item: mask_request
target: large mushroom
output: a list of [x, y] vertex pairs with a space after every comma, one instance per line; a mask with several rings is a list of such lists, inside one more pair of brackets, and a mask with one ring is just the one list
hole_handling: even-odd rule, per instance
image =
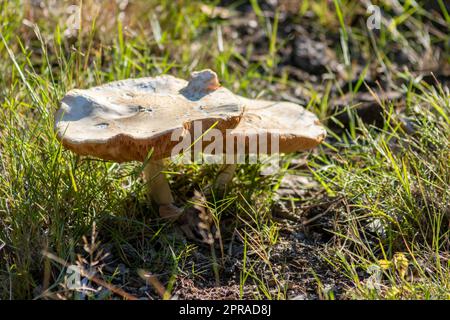
[[227, 164], [223, 167], [216, 179], [216, 189], [222, 191], [231, 180], [235, 171], [239, 156], [252, 154], [260, 156], [260, 155], [277, 153], [289, 153], [307, 150], [315, 147], [325, 139], [326, 133], [325, 129], [321, 126], [317, 116], [297, 104], [289, 102], [280, 102], [265, 100], [258, 100], [237, 96], [244, 107], [245, 111], [243, 116], [237, 127], [231, 130], [226, 134], [223, 149], [226, 154], [227, 150], [227, 142], [230, 140], [243, 142], [243, 148], [239, 151], [234, 143], [229, 144], [234, 146], [231, 157], [234, 155], [234, 159], [235, 163]]
[[[61, 102], [61, 106], [55, 116], [55, 128], [58, 138], [65, 147], [80, 155], [87, 155], [118, 162], [133, 161], [147, 161], [144, 172], [151, 198], [159, 205], [160, 216], [165, 218], [178, 217], [182, 211], [174, 205], [174, 199], [164, 173], [164, 159], [176, 155], [173, 151], [185, 138], [194, 136], [197, 140], [187, 139], [192, 145], [201, 145], [201, 149], [191, 148], [203, 152], [207, 143], [201, 139], [202, 135], [214, 130], [223, 136], [221, 153], [225, 154], [276, 153], [294, 152], [313, 148], [325, 138], [325, 130], [320, 125], [316, 116], [298, 105], [287, 102], [277, 102], [248, 99], [234, 94], [220, 85], [216, 74], [211, 69], [192, 73], [191, 79], [187, 81], [167, 75], [150, 78], [131, 79], [114, 82], [84, 90], [76, 89], [69, 91]], [[232, 178], [236, 163], [228, 161], [216, 178], [216, 188], [223, 189]], [[235, 140], [244, 141], [244, 148], [234, 147], [230, 150], [226, 143]], [[261, 141], [256, 140], [257, 148], [253, 148], [254, 137], [267, 134], [263, 149]], [[277, 148], [273, 148], [275, 140]]]

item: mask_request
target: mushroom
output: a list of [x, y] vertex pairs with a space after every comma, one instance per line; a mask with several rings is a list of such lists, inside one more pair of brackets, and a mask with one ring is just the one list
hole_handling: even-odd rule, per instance
[[61, 101], [61, 106], [55, 116], [55, 128], [57, 136], [65, 147], [80, 155], [88, 155], [117, 162], [136, 161], [145, 161], [149, 153], [152, 149], [151, 157], [143, 172], [149, 185], [151, 198], [160, 205], [159, 211], [162, 218], [181, 213], [173, 204], [173, 198], [167, 181], [162, 171], [164, 167], [163, 159], [170, 156], [171, 152], [178, 142], [170, 137], [176, 133], [182, 137], [193, 134], [194, 124], [199, 122], [202, 128], [207, 129], [215, 125], [215, 129], [225, 132], [227, 128], [237, 127], [242, 115], [243, 108], [238, 98], [228, 90], [219, 86], [216, 74], [209, 70], [193, 73], [190, 82], [167, 75], [151, 78], [130, 79], [118, 81], [84, 90], [76, 89], [69, 91]]
[[[220, 85], [216, 74], [211, 69], [192, 73], [191, 79], [187, 81], [167, 75], [118, 81], [84, 90], [76, 89], [69, 91], [61, 101], [61, 106], [55, 116], [55, 129], [58, 138], [66, 148], [80, 155], [87, 155], [118, 162], [135, 161], [145, 161], [144, 176], [148, 184], [150, 197], [159, 205], [159, 216], [166, 218], [177, 218], [183, 211], [174, 205], [174, 198], [164, 174], [164, 159], [174, 155], [174, 150], [180, 145], [180, 141], [189, 141], [189, 147], [195, 147], [190, 156], [196, 152], [196, 146], [201, 145], [201, 152], [207, 143], [201, 139], [203, 135], [212, 129], [224, 136], [222, 149], [228, 157], [240, 154], [250, 154], [255, 151], [251, 142], [254, 136], [267, 133], [269, 139], [265, 149], [260, 141], [256, 149], [260, 153], [272, 153], [274, 140], [279, 148], [276, 152], [292, 152], [312, 148], [320, 143], [325, 137], [325, 131], [320, 125], [316, 116], [298, 105], [287, 102], [277, 102], [248, 99], [234, 94]], [[223, 191], [232, 177], [236, 166], [234, 162], [225, 165], [216, 178], [215, 187]], [[244, 149], [235, 148], [227, 149], [228, 143], [237, 139], [244, 139], [245, 145]], [[200, 138], [192, 141], [191, 136]]]
[[[228, 151], [226, 145], [229, 140], [238, 141], [242, 141], [244, 149], [240, 152], [236, 149], [236, 144], [229, 143], [234, 146], [230, 156], [237, 163], [236, 155], [241, 155], [255, 154], [259, 155], [277, 153], [289, 153], [307, 150], [313, 148], [322, 142], [326, 136], [326, 131], [321, 125], [316, 115], [306, 110], [299, 105], [289, 102], [280, 102], [264, 100], [258, 100], [237, 96], [245, 109], [244, 115], [237, 127], [231, 130], [226, 134], [225, 144], [222, 149]], [[216, 178], [215, 188], [222, 193], [232, 178], [236, 167], [235, 162], [224, 166]], [[262, 142], [260, 137], [264, 138]], [[253, 146], [254, 150], [250, 150]]]

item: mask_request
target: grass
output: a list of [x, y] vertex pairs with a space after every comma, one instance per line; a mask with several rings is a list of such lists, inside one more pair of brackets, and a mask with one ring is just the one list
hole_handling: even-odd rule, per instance
[[[329, 262], [345, 271], [356, 285], [351, 291], [351, 296], [370, 298], [435, 298], [448, 299], [449, 279], [448, 245], [449, 227], [449, 199], [448, 184], [450, 180], [448, 164], [449, 156], [449, 123], [439, 110], [448, 107], [436, 105], [436, 99], [444, 103], [446, 93], [440, 88], [417, 86], [417, 94], [412, 99], [407, 112], [410, 132], [395, 117], [381, 129], [372, 131], [359, 124], [360, 134], [349, 149], [346, 142], [338, 154], [325, 152], [315, 165], [322, 180], [330, 184], [329, 188], [339, 190], [344, 206], [342, 214], [346, 218], [333, 230], [340, 242], [339, 251]], [[379, 274], [377, 287], [370, 281], [359, 279], [358, 270], [367, 270], [372, 265]], [[392, 106], [386, 109], [387, 115], [393, 116]], [[404, 261], [400, 266], [397, 262], [400, 258]], [[411, 105], [422, 105], [416, 109]]]
[[[40, 7], [27, 1], [3, 0], [0, 5], [0, 299], [61, 298], [129, 298], [88, 280], [91, 292], [74, 292], [65, 287], [66, 264], [77, 264], [129, 295], [166, 298], [187, 286], [203, 288], [234, 287], [239, 298], [285, 299], [301, 293], [317, 299], [450, 299], [450, 148], [450, 92], [438, 73], [449, 66], [449, 14], [443, 1], [438, 1], [433, 14], [424, 3], [377, 1], [383, 10], [382, 30], [367, 30], [364, 4], [358, 1], [303, 1], [297, 6], [282, 1], [272, 16], [261, 1], [250, 1], [249, 8], [261, 29], [253, 42], [231, 36], [233, 31], [244, 32], [233, 24], [242, 12], [233, 10], [245, 1], [231, 3], [226, 12], [214, 7], [218, 1], [132, 1], [124, 7], [112, 2], [80, 2], [83, 15], [79, 29], [70, 28], [66, 4], [43, 1]], [[287, 96], [306, 100], [306, 107], [317, 114], [328, 128], [329, 139], [313, 152], [284, 156], [282, 169], [273, 176], [260, 176], [260, 165], [241, 165], [228, 195], [222, 198], [204, 199], [199, 192], [215, 179], [216, 166], [171, 165], [168, 172], [179, 202], [192, 202], [204, 210], [207, 241], [200, 244], [186, 239], [175, 227], [158, 219], [156, 209], [147, 201], [141, 163], [119, 164], [79, 157], [61, 147], [53, 131], [53, 115], [66, 91], [76, 87], [87, 87], [114, 80], [167, 73], [186, 78], [192, 70], [214, 68], [225, 86], [242, 95], [283, 99]], [[284, 66], [287, 46], [293, 35], [283, 29], [289, 24], [301, 26], [327, 43], [341, 68], [331, 69], [321, 81], [294, 78]], [[314, 249], [306, 263], [283, 255], [296, 233], [311, 231], [313, 237], [304, 243]], [[278, 198], [282, 178], [287, 175], [303, 176], [314, 182], [302, 196]], [[365, 122], [357, 112], [362, 91], [372, 96], [382, 114], [383, 124], [378, 127]], [[317, 213], [312, 227], [274, 217], [273, 209], [281, 200], [291, 204], [291, 213], [302, 215]], [[401, 93], [402, 101], [388, 101], [382, 98], [382, 91]], [[342, 109], [337, 110], [332, 103], [350, 92], [350, 96]], [[313, 241], [315, 232], [327, 236], [325, 241]], [[218, 298], [222, 295], [203, 290], [204, 297]], [[291, 165], [307, 156], [305, 166]], [[330, 273], [335, 286], [328, 285]], [[50, 259], [47, 251], [61, 260]], [[148, 283], [145, 293], [138, 290]], [[371, 85], [367, 75], [376, 79]], [[292, 21], [283, 20], [287, 13]], [[300, 279], [313, 279], [305, 284]]]

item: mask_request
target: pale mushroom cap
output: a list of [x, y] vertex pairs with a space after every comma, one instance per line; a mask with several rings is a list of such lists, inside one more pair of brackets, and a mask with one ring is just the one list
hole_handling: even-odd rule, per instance
[[272, 134], [278, 140], [280, 153], [288, 153], [306, 150], [314, 148], [324, 140], [326, 136], [326, 130], [320, 123], [316, 115], [297, 104], [289, 102], [280, 102], [250, 99], [238, 96], [244, 106], [244, 115], [238, 126], [231, 131], [227, 138], [245, 137], [247, 138], [253, 135], [266, 135], [267, 139], [267, 149], [270, 154]]
[[[215, 129], [219, 129], [224, 137], [222, 153], [228, 152], [227, 143], [231, 141], [244, 141], [246, 154], [254, 151], [256, 136], [258, 153], [289, 153], [313, 148], [322, 142], [326, 135], [326, 131], [320, 124], [317, 116], [294, 103], [249, 99], [235, 95], [220, 85], [216, 75], [211, 69], [193, 73], [189, 82], [167, 75], [151, 78], [130, 79], [114, 82], [85, 90], [76, 89], [68, 92], [61, 102], [61, 107], [56, 114], [55, 127], [58, 137], [67, 148], [81, 155], [88, 155], [118, 162], [135, 160], [143, 161], [153, 148], [152, 159], [159, 159], [171, 156], [174, 149], [185, 136], [194, 137], [200, 132], [194, 132], [194, 122], [201, 125], [203, 132], [215, 125]], [[272, 149], [272, 141], [276, 141], [277, 150]], [[266, 136], [265, 146], [261, 142], [261, 136]], [[208, 145], [208, 141], [198, 142], [204, 147]], [[236, 153], [238, 149], [236, 144], [231, 151]]]
[[178, 141], [172, 141], [171, 136], [175, 131], [190, 135], [195, 121], [201, 121], [203, 130], [206, 130], [215, 124], [215, 128], [225, 132], [226, 129], [237, 127], [243, 112], [241, 101], [230, 91], [220, 86], [215, 73], [209, 70], [193, 73], [190, 82], [167, 75], [151, 78], [130, 79], [114, 82], [84, 90], [77, 89], [69, 91], [61, 102], [61, 107], [55, 115], [55, 129], [64, 146], [81, 155], [88, 155], [119, 162], [135, 160], [143, 161], [153, 147], [152, 159], [167, 158]]

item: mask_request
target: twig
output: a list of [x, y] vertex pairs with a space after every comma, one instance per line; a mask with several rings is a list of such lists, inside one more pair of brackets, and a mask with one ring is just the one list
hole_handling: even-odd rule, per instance
[[[99, 278], [94, 275], [92, 275], [84, 270], [85, 269], [81, 267], [79, 268], [81, 276], [85, 277], [99, 285], [108, 289], [112, 292], [128, 300], [138, 300], [138, 298], [128, 293], [123, 290], [108, 283]], [[62, 265], [67, 268], [69, 267], [69, 266], [66, 261], [49, 252], [45, 251], [42, 251], [42, 254], [46, 257]]]
[[325, 211], [301, 223], [305, 226], [317, 220], [328, 213], [331, 210], [335, 207], [337, 203], [338, 203], [343, 199], [338, 199], [340, 200], [336, 201], [329, 206]]
[[169, 293], [158, 279], [157, 277], [149, 273], [142, 269], [138, 269], [137, 274], [143, 279], [151, 284], [159, 296], [163, 299], [170, 299], [170, 293]]

